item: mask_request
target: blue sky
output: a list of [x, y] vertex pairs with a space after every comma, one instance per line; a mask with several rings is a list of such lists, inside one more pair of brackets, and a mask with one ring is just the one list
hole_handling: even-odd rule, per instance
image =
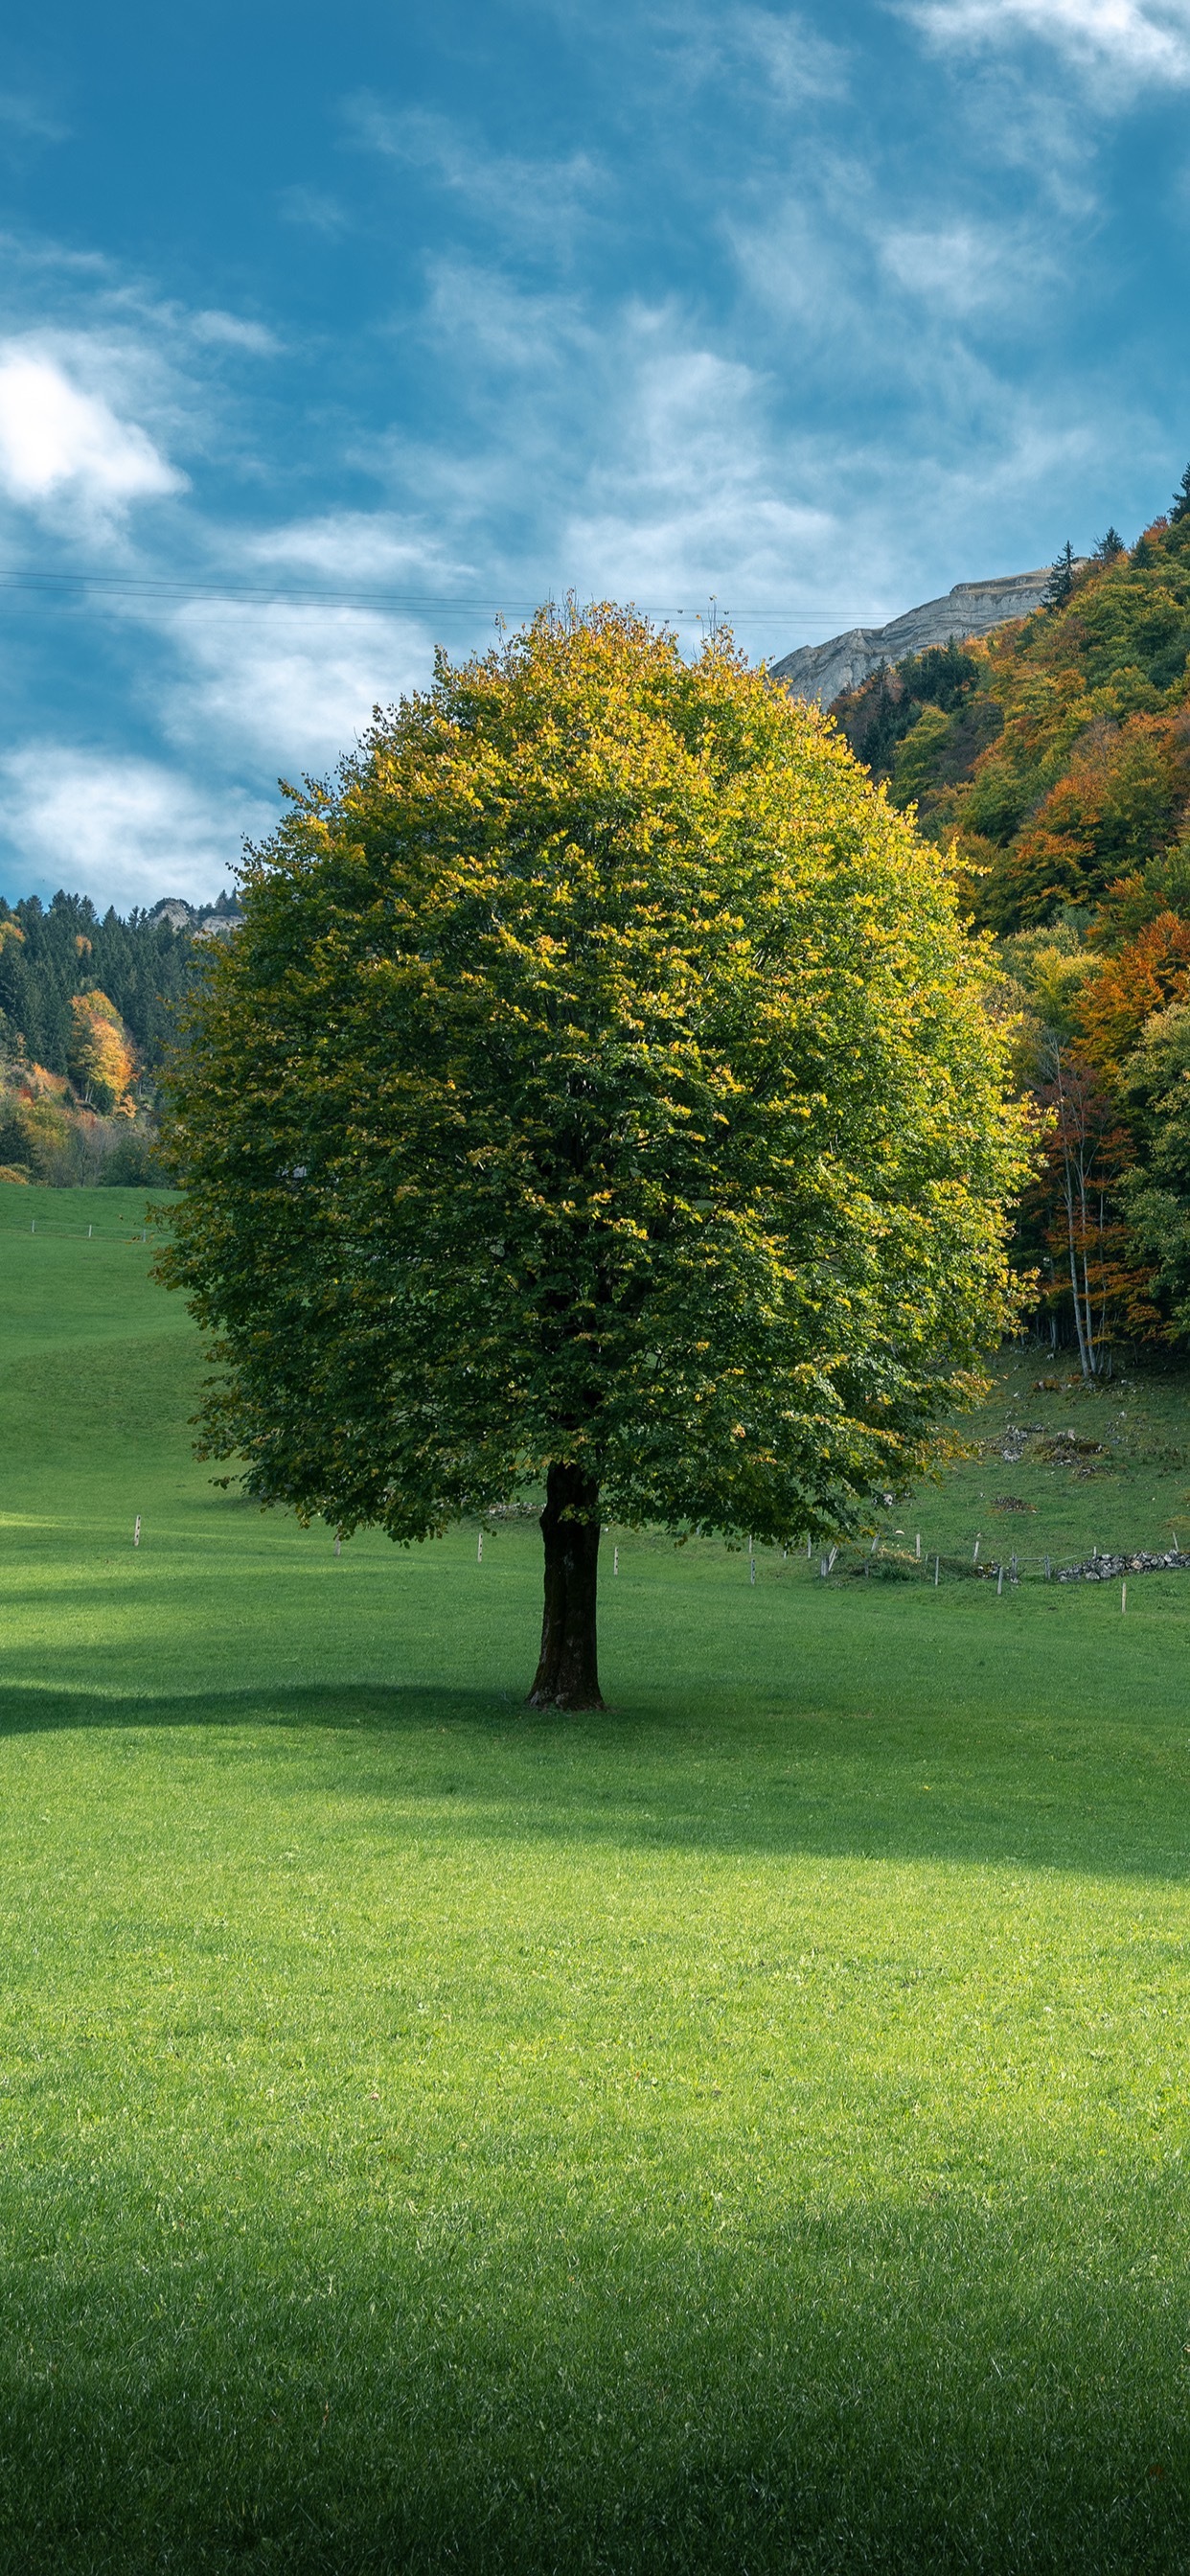
[[10, 897], [67, 884], [122, 907], [175, 891], [208, 898], [277, 811], [276, 777], [327, 770], [370, 713], [428, 677], [435, 642], [464, 654], [546, 595], [631, 597], [696, 641], [712, 597], [755, 657], [889, 615], [962, 579], [1046, 562], [1069, 534], [1081, 550], [1112, 520], [1129, 539], [1166, 501], [1190, 451], [1190, 0], [812, 0], [800, 9], [720, 0], [435, 0], [434, 9], [339, 0], [195, 0], [189, 9], [10, 0], [0, 41], [0, 654], [0, 888]]

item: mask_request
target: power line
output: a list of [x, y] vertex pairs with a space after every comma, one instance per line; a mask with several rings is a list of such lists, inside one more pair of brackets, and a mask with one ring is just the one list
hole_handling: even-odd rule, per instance
[[538, 602], [350, 590], [271, 588], [261, 585], [206, 584], [168, 579], [47, 572], [0, 572], [0, 588], [35, 590], [53, 597], [77, 589], [137, 597], [244, 601], [259, 605], [325, 603], [446, 609], [455, 608], [462, 612], [514, 610], [529, 613]]
[[[440, 614], [533, 615], [541, 600], [337, 589], [291, 588], [189, 582], [171, 579], [33, 570], [0, 572], [0, 591], [33, 593], [48, 598], [68, 599], [71, 593], [95, 593], [152, 601], [209, 601], [261, 606], [317, 606], [322, 604], [430, 611]], [[850, 610], [827, 604], [801, 608], [745, 607], [716, 611], [720, 624], [734, 619], [791, 625], [837, 618], [856, 624], [867, 622]], [[646, 605], [644, 614], [695, 620], [707, 614], [707, 609], [651, 609]]]

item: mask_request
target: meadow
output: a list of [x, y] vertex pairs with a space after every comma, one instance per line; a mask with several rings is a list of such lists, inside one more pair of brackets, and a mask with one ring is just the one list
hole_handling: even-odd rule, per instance
[[[539, 1627], [540, 1540], [529, 1517], [404, 1553], [369, 1535], [343, 1546], [217, 1489], [188, 1446], [201, 1357], [184, 1308], [151, 1283], [138, 1194], [0, 1187], [0, 2565], [81, 2576], [149, 2571], [658, 2571], [1183, 2570], [1190, 2547], [1190, 2221], [1187, 2054], [1190, 1572], [1099, 1585], [1047, 1583], [1043, 1569], [1100, 1549], [1190, 1545], [1190, 1391], [1158, 1373], [1081, 1394], [1061, 1360], [1009, 1354], [963, 1458], [886, 1520], [876, 1560], [787, 1558], [608, 1532], [600, 1592], [605, 1715], [558, 1719], [524, 1709]], [[980, 1560], [1021, 1561], [1000, 1590], [973, 1567]]]

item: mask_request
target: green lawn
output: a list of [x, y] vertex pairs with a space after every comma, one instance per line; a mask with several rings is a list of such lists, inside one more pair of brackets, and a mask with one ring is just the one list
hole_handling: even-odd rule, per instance
[[[0, 2566], [23, 2571], [543, 2571], [1184, 2570], [1190, 2555], [1190, 2220], [1187, 2055], [1190, 1573], [1095, 1587], [1044, 1582], [1040, 1559], [1190, 1539], [1190, 1396], [1175, 1380], [1035, 1394], [1036, 1355], [1006, 1368], [968, 1459], [886, 1523], [881, 1581], [791, 1561], [622, 1536], [602, 1598], [605, 1717], [541, 1719], [522, 1708], [536, 1649], [540, 1544], [529, 1521], [401, 1554], [373, 1537], [343, 1547], [215, 1491], [187, 1449], [198, 1357], [184, 1311], [149, 1284], [138, 1194], [0, 1188], [0, 1932], [4, 1970], [0, 2034]], [[978, 1531], [986, 1555], [1029, 1559], [1003, 1593], [966, 1572]], [[1064, 1464], [1038, 1453], [1066, 1427], [1098, 1445]], [[1004, 1463], [1005, 1424], [1043, 1423], [1021, 1461]], [[916, 1529], [944, 1559], [938, 1588], [910, 1556]]]

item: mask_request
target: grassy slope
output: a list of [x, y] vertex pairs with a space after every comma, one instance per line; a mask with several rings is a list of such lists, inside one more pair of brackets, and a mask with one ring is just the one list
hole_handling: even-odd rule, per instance
[[[540, 1586], [535, 1533], [523, 1525], [402, 1555], [369, 1538], [343, 1550], [214, 1492], [186, 1448], [196, 1357], [182, 1314], [147, 1284], [130, 1201], [71, 1193], [71, 1212], [114, 1239], [26, 1231], [54, 1194], [0, 1190], [2, 1355], [0, 2000], [0, 2559], [24, 2569], [860, 2569], [1181, 2569], [1190, 2507], [1190, 2264], [1187, 2259], [1186, 1576], [1099, 1588], [859, 1582], [735, 1554], [627, 1539], [603, 1594], [606, 1718], [545, 1722], [522, 1712]], [[1035, 1364], [999, 1393], [982, 1430], [1043, 1418], [1120, 1442], [1095, 1478], [978, 1455], [893, 1523], [962, 1560], [978, 1526], [1037, 1551], [1158, 1542], [1190, 1495], [1185, 1398], [1158, 1385], [1092, 1399], [1030, 1393]], [[1037, 1502], [1036, 1517], [992, 1515], [1001, 1493]]]

